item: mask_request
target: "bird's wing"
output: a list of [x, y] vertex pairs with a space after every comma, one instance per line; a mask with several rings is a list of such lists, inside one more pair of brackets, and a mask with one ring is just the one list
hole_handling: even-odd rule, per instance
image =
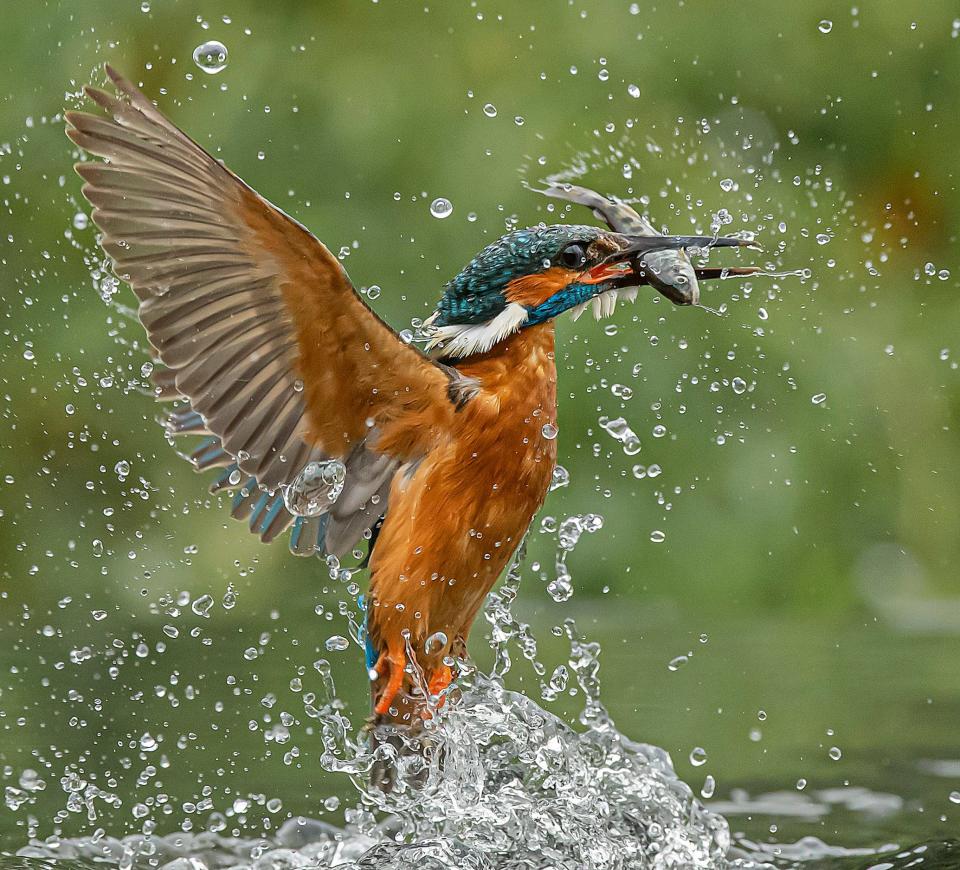
[[139, 316], [160, 361], [168, 368], [164, 388], [168, 395], [186, 397], [190, 407], [172, 418], [171, 428], [208, 434], [206, 456], [195, 457], [198, 465], [227, 467], [223, 485], [242, 483], [240, 514], [255, 514], [250, 527], [266, 538], [294, 520], [281, 499], [308, 464], [336, 459], [367, 471], [366, 487], [378, 495], [398, 464], [419, 457], [450, 421], [455, 408], [447, 391], [456, 373], [426, 358], [419, 350], [403, 342], [359, 297], [336, 257], [302, 226], [269, 203], [170, 122], [138, 89], [108, 66], [105, 70], [119, 92], [118, 97], [91, 87], [85, 91], [109, 116], [67, 112], [67, 135], [84, 150], [107, 161], [76, 164], [105, 251], [113, 259], [117, 276], [130, 284], [140, 301]]

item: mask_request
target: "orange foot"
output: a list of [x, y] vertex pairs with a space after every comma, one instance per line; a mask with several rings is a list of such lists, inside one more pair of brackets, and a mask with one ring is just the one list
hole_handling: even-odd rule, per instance
[[375, 667], [378, 676], [382, 677], [389, 673], [389, 679], [374, 710], [377, 715], [384, 715], [388, 713], [403, 684], [406, 664], [406, 657], [402, 652], [392, 657], [387, 651], [380, 655]]
[[[453, 677], [452, 669], [446, 665], [442, 665], [431, 675], [428, 687], [429, 696], [436, 697], [451, 684]], [[432, 714], [430, 708], [426, 708], [421, 711], [421, 717], [424, 719], [432, 719]], [[438, 708], [444, 705], [446, 697], [444, 696], [439, 698]]]
[[[428, 688], [430, 695], [436, 696], [449, 686], [453, 678], [452, 670], [448, 665], [443, 665], [431, 675]], [[441, 706], [445, 699], [441, 697]]]

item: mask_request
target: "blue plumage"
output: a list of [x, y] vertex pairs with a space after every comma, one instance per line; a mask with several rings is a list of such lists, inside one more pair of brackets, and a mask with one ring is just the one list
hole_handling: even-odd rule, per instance
[[604, 233], [597, 227], [577, 225], [555, 225], [516, 230], [504, 236], [485, 248], [455, 277], [445, 287], [433, 324], [438, 327], [453, 324], [475, 324], [487, 321], [496, 316], [507, 304], [505, 293], [508, 284], [516, 278], [540, 272], [550, 267], [563, 248], [574, 241], [593, 241]]
[[597, 293], [597, 285], [577, 283], [569, 285], [539, 305], [528, 309], [529, 316], [526, 325], [530, 326], [550, 320], [565, 311], [592, 298]]
[[368, 671], [375, 667], [378, 658], [378, 654], [370, 636], [368, 630], [369, 615], [365, 596], [361, 593], [357, 598], [357, 604], [363, 614], [363, 618], [360, 626], [359, 639], [364, 646], [365, 658], [366, 667]]

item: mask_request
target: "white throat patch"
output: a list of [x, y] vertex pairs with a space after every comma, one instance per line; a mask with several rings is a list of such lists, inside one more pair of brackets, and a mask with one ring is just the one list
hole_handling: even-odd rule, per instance
[[430, 337], [426, 347], [427, 351], [442, 347], [444, 356], [461, 358], [489, 351], [493, 346], [508, 336], [518, 332], [529, 316], [527, 309], [519, 303], [511, 302], [497, 316], [486, 322], [475, 324], [453, 324], [442, 326], [432, 326], [437, 316], [437, 312], [425, 321], [422, 328]]
[[571, 309], [572, 320], [576, 321], [588, 308], [592, 308], [594, 319], [599, 320], [613, 315], [618, 299], [631, 302], [635, 302], [639, 291], [639, 287], [625, 287], [621, 288], [608, 290], [576, 306]]

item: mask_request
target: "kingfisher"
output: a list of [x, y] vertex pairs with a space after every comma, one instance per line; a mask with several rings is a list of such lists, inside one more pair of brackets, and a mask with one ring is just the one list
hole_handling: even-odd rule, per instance
[[75, 145], [95, 158], [76, 163], [103, 249], [139, 301], [138, 313], [155, 355], [154, 385], [157, 399], [176, 403], [163, 420], [169, 434], [202, 436], [188, 457], [197, 470], [219, 469], [210, 492], [229, 491], [231, 514], [267, 543], [289, 529], [291, 551], [336, 561], [350, 556], [365, 539], [370, 591], [360, 601], [373, 722], [393, 726], [423, 722], [449, 690], [478, 610], [518, 546], [549, 488], [557, 456], [557, 386], [554, 321], [560, 314], [592, 309], [598, 319], [612, 313], [619, 299], [635, 300], [640, 286], [649, 285], [678, 305], [699, 304], [699, 280], [756, 274], [757, 267], [696, 267], [688, 252], [753, 244], [734, 237], [663, 235], [626, 203], [571, 184], [549, 184], [543, 193], [586, 206], [605, 226], [564, 224], [515, 229], [487, 246], [444, 286], [439, 302], [415, 341], [387, 326], [357, 291], [338, 259], [307, 229], [261, 196], [177, 127], [134, 85], [106, 64], [115, 93], [87, 86], [84, 93], [104, 112], [66, 112], [66, 132]]

